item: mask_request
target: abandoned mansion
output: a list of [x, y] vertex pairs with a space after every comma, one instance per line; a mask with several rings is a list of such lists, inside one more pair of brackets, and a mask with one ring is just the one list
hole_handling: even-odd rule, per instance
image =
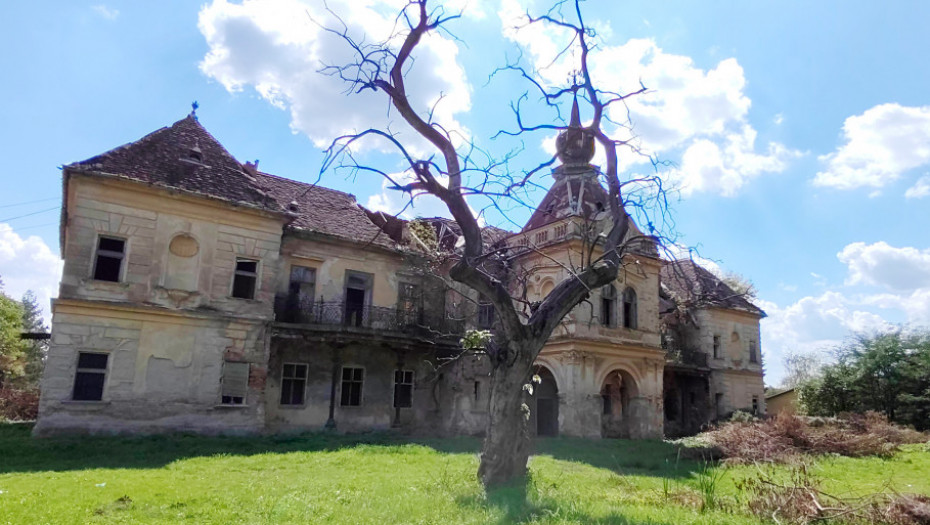
[[[482, 434], [486, 424], [491, 367], [486, 356], [462, 353], [462, 337], [469, 329], [495, 329], [495, 309], [475, 293], [435, 274], [435, 252], [455, 257], [459, 231], [455, 222], [440, 218], [404, 220], [360, 207], [353, 195], [260, 172], [256, 163], [239, 163], [192, 115], [129, 144], [63, 168], [63, 199], [60, 242], [64, 266], [58, 298], [53, 301], [52, 334], [42, 384], [37, 434], [189, 431], [207, 433], [299, 432], [330, 428], [348, 432], [392, 428], [411, 433]], [[684, 435], [736, 410], [765, 412], [759, 323], [764, 313], [711, 273], [690, 260], [666, 261], [652, 238], [636, 235], [615, 283], [594, 291], [563, 320], [537, 358], [535, 373], [542, 381], [528, 399], [531, 429], [539, 435], [644, 438]], [[568, 276], [574, 256], [588, 249], [584, 234], [602, 217], [607, 195], [589, 155], [566, 151], [562, 140], [551, 188], [520, 232], [484, 228], [485, 243], [504, 254], [509, 266], [525, 268], [518, 298], [530, 306]]]

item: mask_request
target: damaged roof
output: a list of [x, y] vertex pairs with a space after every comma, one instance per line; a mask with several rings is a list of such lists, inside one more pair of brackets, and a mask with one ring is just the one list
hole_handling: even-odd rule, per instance
[[254, 177], [263, 191], [276, 200], [279, 205], [291, 213], [296, 217], [287, 227], [358, 242], [369, 243], [385, 248], [396, 248], [395, 242], [387, 232], [373, 222], [367, 210], [358, 205], [353, 195], [327, 188], [256, 171]]
[[766, 313], [754, 305], [742, 294], [736, 292], [725, 283], [710, 272], [689, 259], [671, 261], [663, 261], [660, 276], [661, 284], [668, 292], [671, 298], [677, 301], [700, 307], [715, 307], [739, 310], [764, 317]]
[[160, 187], [188, 192], [274, 212], [283, 212], [284, 208], [262, 191], [253, 178], [244, 170], [242, 166], [199, 122], [195, 116], [191, 114], [169, 126], [155, 131], [134, 142], [116, 148], [88, 159], [65, 166], [65, 171], [105, 175], [128, 179]]

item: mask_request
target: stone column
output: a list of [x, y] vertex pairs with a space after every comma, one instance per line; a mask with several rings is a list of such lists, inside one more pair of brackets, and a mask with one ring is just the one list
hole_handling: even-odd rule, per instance
[[595, 358], [583, 352], [571, 351], [559, 357], [561, 383], [559, 385], [559, 429], [560, 435], [591, 438], [601, 438], [601, 400], [598, 388], [595, 384]]

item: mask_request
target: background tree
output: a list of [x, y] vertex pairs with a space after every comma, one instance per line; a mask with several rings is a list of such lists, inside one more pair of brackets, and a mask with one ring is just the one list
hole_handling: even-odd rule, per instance
[[[27, 386], [37, 388], [41, 377], [48, 345], [47, 340], [30, 339], [22, 342], [25, 362], [23, 379]], [[22, 331], [29, 333], [48, 333], [48, 327], [45, 323], [42, 314], [36, 295], [29, 289], [24, 295], [21, 301], [23, 312]]]
[[818, 354], [809, 352], [805, 353], [795, 351], [791, 351], [785, 355], [783, 362], [785, 370], [785, 375], [781, 385], [784, 388], [795, 388], [818, 377], [824, 364], [822, 357]]
[[25, 358], [24, 345], [20, 336], [23, 328], [23, 308], [21, 303], [12, 299], [3, 293], [2, 280], [0, 280], [0, 387], [6, 386], [10, 379], [22, 376], [25, 371]]
[[822, 376], [802, 384], [800, 399], [809, 415], [835, 415], [841, 412], [861, 412], [872, 410], [884, 413], [890, 420], [924, 430], [930, 429], [930, 330], [907, 332], [900, 330], [873, 335], [860, 335], [836, 351], [836, 363], [824, 366]]
[[[406, 193], [411, 198], [428, 193], [442, 201], [456, 222], [463, 242], [448, 272], [451, 279], [470, 288], [493, 305], [499, 326], [485, 346], [492, 365], [488, 419], [478, 474], [485, 486], [494, 486], [525, 477], [529, 450], [524, 396], [537, 355], [563, 318], [592, 292], [617, 279], [628, 244], [631, 227], [628, 209], [659, 210], [658, 219], [644, 221], [651, 236], [666, 216], [660, 180], [654, 176], [620, 179], [618, 150], [630, 144], [612, 137], [607, 130], [632, 129], [612, 121], [610, 117], [625, 116], [624, 100], [647, 89], [638, 83], [635, 90], [621, 94], [615, 85], [603, 90], [592, 77], [587, 58], [594, 47], [595, 32], [585, 24], [579, 0], [559, 1], [542, 16], [526, 15], [526, 25], [542, 24], [565, 33], [566, 45], [554, 59], [574, 59], [575, 74], [562, 86], [548, 87], [537, 70], [516, 60], [495, 71], [494, 75], [512, 74], [526, 81], [529, 89], [511, 103], [516, 127], [497, 133], [499, 138], [520, 137], [526, 133], [563, 131], [565, 141], [593, 152], [596, 144], [605, 159], [600, 175], [609, 196], [592, 255], [571, 268], [571, 274], [530, 309], [523, 308], [505, 270], [511, 264], [504, 249], [487, 245], [475, 211], [471, 208], [468, 197], [484, 197], [491, 201], [490, 207], [503, 211], [502, 200], [520, 201], [528, 185], [556, 160], [555, 156], [531, 169], [513, 170], [510, 163], [521, 149], [515, 148], [496, 161], [458, 130], [449, 130], [434, 120], [434, 108], [418, 108], [409, 95], [407, 81], [415, 64], [416, 47], [433, 33], [449, 35], [449, 25], [459, 17], [425, 0], [410, 0], [398, 15], [396, 33], [383, 42], [369, 44], [364, 35], [353, 35], [334, 12], [335, 23], [321, 28], [342, 40], [355, 56], [349, 63], [327, 65], [322, 71], [346, 81], [352, 94], [371, 90], [384, 95], [391, 106], [428, 146], [423, 154], [391, 130], [372, 128], [334, 139], [322, 170], [348, 170], [352, 173], [378, 174], [388, 179], [395, 189]], [[404, 178], [389, 174], [390, 170], [358, 162], [356, 151], [360, 141], [371, 139], [390, 146], [403, 160]], [[588, 126], [551, 124], [561, 120], [561, 110], [575, 99], [593, 116]], [[528, 124], [522, 106], [535, 100], [555, 118], [543, 124]]]

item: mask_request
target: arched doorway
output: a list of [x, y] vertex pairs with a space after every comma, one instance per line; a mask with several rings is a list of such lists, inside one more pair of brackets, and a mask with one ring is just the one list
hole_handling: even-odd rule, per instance
[[617, 438], [629, 438], [631, 425], [637, 416], [634, 412], [631, 401], [639, 396], [639, 391], [635, 379], [626, 371], [618, 369], [610, 372], [605, 379], [601, 390], [602, 404], [602, 437]]
[[559, 408], [558, 389], [554, 376], [546, 367], [536, 366], [533, 373], [539, 376], [541, 382], [534, 385], [534, 392], [528, 405], [531, 411], [530, 418], [530, 427], [539, 436], [557, 436], [559, 431]]

